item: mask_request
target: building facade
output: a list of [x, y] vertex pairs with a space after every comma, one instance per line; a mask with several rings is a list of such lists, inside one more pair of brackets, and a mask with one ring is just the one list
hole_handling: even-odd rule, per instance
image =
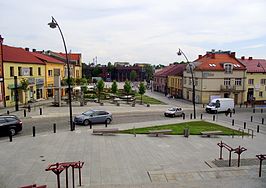
[[[30, 53], [28, 47], [27, 49], [19, 48], [3, 45], [3, 63], [4, 75], [5, 83], [4, 81], [5, 89], [5, 99], [7, 107], [15, 105], [15, 77], [17, 77], [18, 101], [21, 104], [25, 104], [29, 101], [32, 101], [45, 98], [44, 92], [45, 92], [44, 86], [45, 80], [45, 63], [41, 61]], [[29, 85], [28, 90], [24, 91], [20, 88], [22, 79], [26, 79]]]
[[235, 57], [235, 52], [225, 51], [214, 51], [208, 52], [203, 56], [200, 54], [198, 59], [188, 65], [185, 70], [183, 76], [183, 98], [192, 101], [192, 95], [193, 91], [192, 86], [192, 75], [190, 69], [191, 67], [193, 74], [194, 78], [195, 90], [195, 103], [207, 103], [214, 98], [222, 97], [223, 98], [233, 98], [236, 104], [244, 103], [245, 94], [246, 70], [245, 66]]
[[264, 59], [253, 59], [252, 57], [246, 58], [243, 56], [238, 60], [246, 66], [247, 70], [247, 78], [245, 83], [246, 85], [246, 89], [245, 93], [244, 98], [245, 103], [254, 104], [266, 104], [266, 60]]

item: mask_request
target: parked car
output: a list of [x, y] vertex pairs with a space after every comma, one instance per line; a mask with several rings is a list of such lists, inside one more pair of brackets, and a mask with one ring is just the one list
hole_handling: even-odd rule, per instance
[[112, 113], [108, 112], [109, 111], [99, 110], [90, 110], [85, 112], [84, 112], [80, 115], [75, 116], [74, 119], [74, 123], [77, 124], [82, 124], [86, 126], [88, 126], [90, 123], [91, 122], [92, 124], [97, 123], [103, 123], [107, 122], [107, 124], [110, 124], [112, 120]]
[[165, 117], [171, 116], [169, 117], [183, 116], [184, 113], [182, 108], [178, 107], [172, 107], [168, 109], [164, 112]]
[[22, 130], [22, 122], [17, 116], [13, 115], [3, 115], [1, 116], [0, 117], [0, 133], [10, 134], [11, 133], [12, 137], [13, 136]]

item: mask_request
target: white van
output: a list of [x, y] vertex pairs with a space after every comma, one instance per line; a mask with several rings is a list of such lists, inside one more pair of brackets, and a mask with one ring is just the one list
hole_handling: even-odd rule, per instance
[[212, 100], [211, 101], [208, 105], [207, 105], [205, 110], [207, 111], [205, 112], [211, 113], [226, 112], [230, 113], [231, 112], [235, 112], [234, 103], [234, 99], [228, 98], [217, 98]]

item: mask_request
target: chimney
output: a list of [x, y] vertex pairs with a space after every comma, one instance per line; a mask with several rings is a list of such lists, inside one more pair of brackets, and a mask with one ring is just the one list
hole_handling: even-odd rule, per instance
[[32, 52], [36, 52], [36, 49], [32, 49]]
[[254, 58], [250, 57], [249, 56], [248, 60], [252, 60]]
[[198, 59], [201, 59], [202, 57], [202, 55], [198, 55]]
[[231, 57], [233, 57], [234, 58], [236, 54], [235, 52], [231, 52]]
[[26, 51], [29, 51], [29, 48], [25, 48]]
[[243, 56], [242, 55], [241, 60], [245, 60], [245, 56]]

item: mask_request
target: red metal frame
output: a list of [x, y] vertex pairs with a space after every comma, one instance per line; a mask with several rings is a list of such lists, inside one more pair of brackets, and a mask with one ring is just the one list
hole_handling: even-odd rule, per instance
[[69, 162], [57, 163], [49, 165], [45, 170], [48, 171], [53, 171], [57, 176], [57, 187], [60, 188], [60, 173], [66, 170], [66, 188], [68, 188], [68, 168], [71, 167], [72, 167], [72, 177], [73, 187], [75, 187], [74, 182], [74, 169], [77, 168], [79, 169], [79, 184], [81, 187], [81, 168], [83, 167], [84, 163], [84, 162], [79, 161], [77, 162]]
[[266, 159], [266, 154], [259, 154], [261, 155], [256, 155], [256, 157], [260, 160], [259, 173], [259, 177], [261, 177], [262, 165], [262, 161]]

